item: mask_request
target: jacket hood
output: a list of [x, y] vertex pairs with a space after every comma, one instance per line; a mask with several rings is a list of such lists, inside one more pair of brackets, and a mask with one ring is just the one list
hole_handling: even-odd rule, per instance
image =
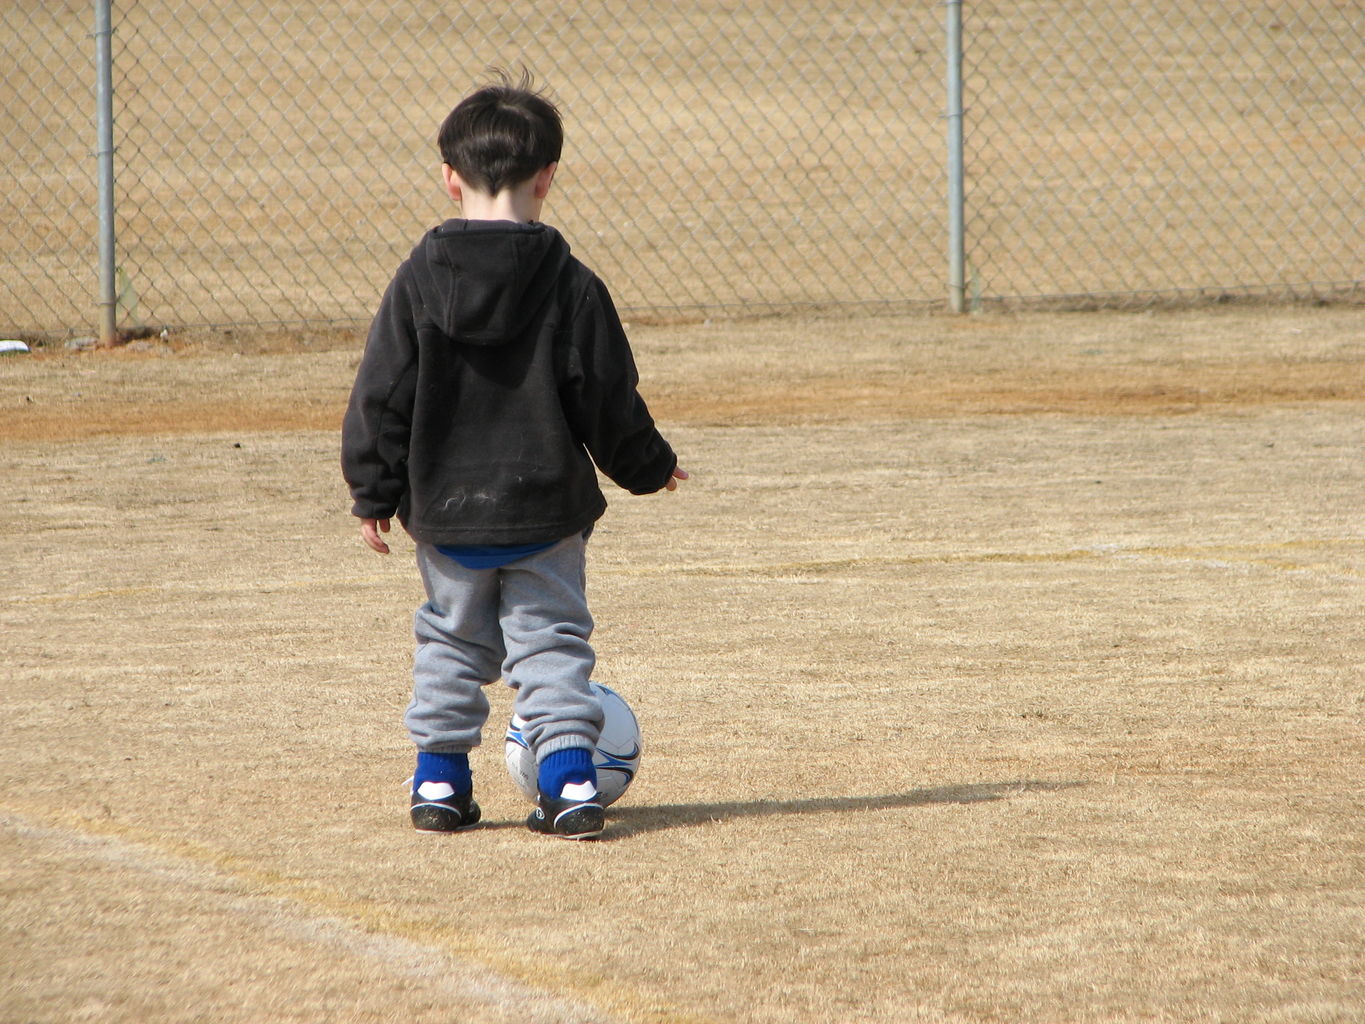
[[567, 243], [557, 230], [545, 224], [452, 219], [427, 233], [414, 251], [412, 263], [417, 276], [417, 286], [429, 314], [445, 334], [463, 343], [495, 346], [520, 335], [552, 291], [571, 254]]

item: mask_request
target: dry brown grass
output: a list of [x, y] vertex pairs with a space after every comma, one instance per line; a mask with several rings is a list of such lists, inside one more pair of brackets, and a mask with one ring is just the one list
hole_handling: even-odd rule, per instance
[[629, 695], [647, 730], [645, 769], [599, 844], [567, 845], [529, 836], [493, 730], [475, 765], [488, 827], [449, 839], [414, 836], [404, 820], [408, 619], [419, 592], [405, 544], [387, 561], [361, 549], [336, 469], [336, 426], [356, 356], [345, 338], [186, 339], [145, 352], [54, 354], [0, 361], [0, 464], [11, 503], [0, 614], [0, 1021], [688, 1021], [775, 1022], [1356, 1021], [1365, 1016], [1365, 861], [1362, 464], [1365, 328], [1358, 310], [1290, 309], [1158, 314], [785, 321], [636, 329], [646, 390], [695, 476], [678, 495], [614, 499], [591, 556], [601, 678]]

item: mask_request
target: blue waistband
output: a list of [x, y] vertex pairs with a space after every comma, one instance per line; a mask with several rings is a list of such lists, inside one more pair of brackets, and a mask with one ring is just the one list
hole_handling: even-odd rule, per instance
[[506, 546], [498, 545], [473, 545], [451, 546], [436, 545], [437, 550], [467, 569], [484, 569], [497, 568], [552, 547], [558, 541], [551, 541], [527, 544]]

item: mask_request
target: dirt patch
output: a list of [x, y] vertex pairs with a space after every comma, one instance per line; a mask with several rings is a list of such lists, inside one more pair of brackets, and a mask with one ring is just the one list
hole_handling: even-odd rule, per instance
[[[1365, 314], [1353, 309], [1286, 309], [1153, 314], [984, 316], [959, 319], [922, 316], [849, 321], [785, 318], [734, 324], [633, 325], [651, 408], [662, 421], [702, 425], [749, 425], [1039, 413], [1138, 416], [1303, 403], [1365, 400]], [[307, 332], [234, 332], [200, 334], [129, 348], [85, 352], [39, 351], [24, 365], [12, 358], [0, 379], [0, 399], [9, 412], [0, 423], [0, 438], [53, 440], [116, 434], [153, 434], [338, 428], [364, 335], [359, 330]], [[1030, 339], [1026, 349], [1001, 341], [1010, 331]]]

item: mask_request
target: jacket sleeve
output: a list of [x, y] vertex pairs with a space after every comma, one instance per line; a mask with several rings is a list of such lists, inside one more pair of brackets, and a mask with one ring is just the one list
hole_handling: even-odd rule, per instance
[[343, 474], [354, 500], [352, 513], [359, 518], [391, 519], [398, 511], [408, 485], [407, 466], [417, 367], [417, 348], [412, 291], [402, 269], [387, 290], [370, 329], [342, 425], [341, 461]]
[[594, 274], [582, 302], [573, 317], [562, 402], [572, 428], [601, 471], [619, 486], [634, 494], [652, 493], [664, 488], [678, 462], [672, 449], [658, 431], [644, 401], [638, 392], [638, 373], [627, 338], [606, 287]]

